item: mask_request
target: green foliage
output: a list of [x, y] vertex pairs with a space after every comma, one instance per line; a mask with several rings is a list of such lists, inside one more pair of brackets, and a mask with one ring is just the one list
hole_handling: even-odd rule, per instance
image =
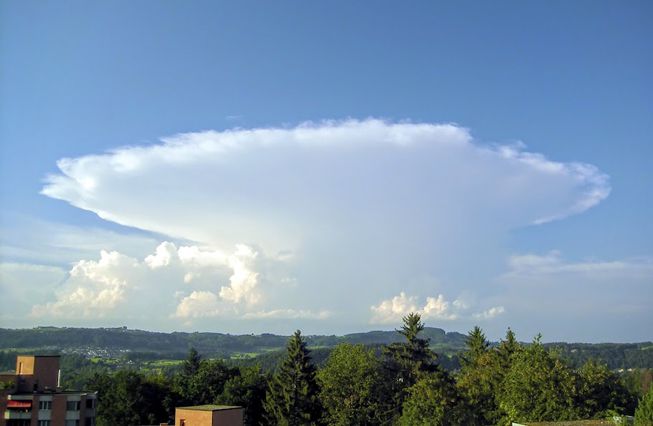
[[635, 418], [635, 426], [649, 426], [653, 425], [653, 388], [652, 386], [639, 402], [634, 416]]
[[499, 360], [502, 370], [507, 371], [511, 365], [513, 356], [519, 351], [521, 350], [521, 345], [517, 340], [514, 332], [509, 328], [508, 328], [505, 339], [501, 340], [497, 348], [497, 352]]
[[203, 360], [199, 368], [190, 381], [187, 395], [190, 399], [192, 405], [200, 405], [213, 403], [224, 390], [226, 382], [238, 374], [236, 369], [227, 366], [223, 360]]
[[651, 388], [653, 383], [653, 369], [632, 369], [622, 373], [623, 380], [628, 390], [639, 398], [646, 394], [649, 388]]
[[457, 387], [473, 408], [471, 412], [475, 422], [482, 424], [498, 424], [505, 415], [500, 409], [497, 397], [502, 387], [505, 375], [512, 363], [513, 356], [521, 349], [512, 330], [508, 329], [505, 339], [495, 349], [490, 349], [481, 328], [476, 327], [469, 333], [468, 346], [468, 351], [463, 354], [464, 362], [461, 370], [457, 377]]
[[473, 365], [479, 357], [488, 352], [489, 348], [489, 344], [481, 328], [476, 325], [469, 333], [466, 342], [466, 350], [461, 358], [461, 363], [463, 366], [468, 365]]
[[629, 392], [620, 378], [608, 369], [606, 365], [590, 360], [584, 364], [582, 368], [578, 371], [578, 392], [576, 405], [582, 418], [599, 418], [606, 417], [614, 413], [628, 413], [632, 414], [636, 403], [634, 395]]
[[465, 365], [462, 369], [457, 378], [457, 386], [460, 392], [467, 400], [473, 408], [473, 416], [478, 423], [483, 424], [497, 424], [502, 416], [496, 398], [496, 396], [502, 384], [504, 371], [501, 367], [499, 356], [496, 351], [489, 351], [480, 355], [475, 359], [473, 364]]
[[183, 374], [189, 377], [194, 375], [199, 370], [201, 363], [201, 357], [195, 348], [191, 347], [189, 351], [188, 355], [186, 359], [182, 365]]
[[384, 403], [383, 393], [384, 385], [380, 364], [373, 350], [368, 349], [361, 345], [342, 344], [335, 347], [328, 359], [325, 366], [318, 373], [318, 380], [321, 386], [320, 398], [326, 410], [326, 423], [330, 425], [360, 425], [379, 424], [383, 422], [384, 416], [388, 409]]
[[538, 336], [531, 345], [515, 354], [511, 367], [507, 372], [499, 396], [499, 406], [505, 414], [505, 421], [509, 424], [510, 420], [519, 422], [571, 420], [580, 418], [580, 410], [575, 406], [576, 398], [576, 379], [572, 370], [554, 354], [543, 347]]
[[244, 417], [245, 425], [250, 425], [252, 426], [261, 424], [263, 420], [263, 402], [265, 398], [267, 386], [267, 382], [266, 378], [261, 372], [260, 367], [242, 367], [238, 374], [232, 377], [225, 382], [223, 392], [216, 398], [215, 403], [229, 405], [238, 405], [243, 406], [245, 410]]
[[318, 398], [319, 388], [316, 381], [316, 368], [312, 363], [306, 344], [301, 337], [301, 333], [298, 329], [290, 339], [287, 346], [287, 355], [276, 374], [270, 382], [268, 392], [264, 403], [265, 417], [267, 424], [295, 426], [296, 425], [314, 425], [320, 422], [322, 414], [322, 407]]
[[388, 393], [391, 399], [390, 403], [393, 409], [392, 417], [397, 418], [401, 413], [401, 408], [406, 397], [408, 388], [415, 384], [422, 374], [440, 372], [436, 354], [429, 349], [429, 339], [420, 338], [420, 334], [424, 328], [420, 315], [415, 313], [411, 313], [404, 317], [402, 328], [398, 332], [405, 337], [405, 341], [398, 343], [393, 343], [385, 347], [383, 351], [384, 358], [383, 365], [388, 387]]
[[431, 426], [460, 425], [470, 426], [478, 423], [470, 416], [471, 410], [457, 392], [452, 380], [444, 372], [425, 375], [407, 390], [408, 395], [403, 404], [403, 411], [398, 423], [407, 426], [414, 426], [418, 425]]
[[105, 374], [99, 374], [94, 377], [89, 384], [89, 389], [98, 391], [97, 425], [102, 426], [125, 425], [158, 424], [169, 420], [169, 411], [164, 402], [170, 390], [164, 383], [156, 378], [148, 378], [134, 371], [124, 370], [113, 375]]

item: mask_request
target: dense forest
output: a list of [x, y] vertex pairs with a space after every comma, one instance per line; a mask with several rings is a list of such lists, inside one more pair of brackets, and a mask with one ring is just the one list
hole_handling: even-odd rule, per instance
[[[213, 359], [192, 347], [187, 351], [182, 362], [159, 363], [158, 368], [143, 369], [136, 363], [114, 367], [81, 355], [70, 355], [62, 357], [63, 383], [66, 388], [81, 388], [98, 391], [98, 426], [154, 424], [171, 420], [176, 406], [195, 405], [213, 403], [245, 406], [246, 424], [314, 425], [508, 425], [513, 422], [619, 418], [632, 415], [637, 425], [650, 425], [653, 420], [653, 372], [646, 368], [618, 372], [596, 358], [580, 362], [582, 354], [590, 356], [604, 350], [615, 350], [614, 345], [589, 345], [582, 351], [565, 344], [543, 346], [538, 335], [529, 344], [520, 343], [510, 328], [502, 341], [493, 344], [487, 341], [482, 330], [476, 327], [462, 338], [462, 347], [456, 356], [458, 365], [445, 368], [441, 362], [452, 358], [436, 354], [430, 336], [443, 334], [425, 328], [419, 315], [411, 314], [404, 318], [404, 325], [382, 344], [372, 337], [363, 344], [340, 340], [334, 347], [309, 349], [309, 343], [318, 337], [303, 337], [299, 331], [285, 341], [285, 350], [263, 359], [276, 363], [274, 368], [263, 368], [256, 358], [231, 360]], [[279, 336], [261, 337], [271, 340]]]

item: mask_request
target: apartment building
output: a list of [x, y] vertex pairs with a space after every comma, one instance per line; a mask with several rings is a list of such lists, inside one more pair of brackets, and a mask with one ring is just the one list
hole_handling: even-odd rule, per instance
[[44, 356], [22, 355], [17, 357], [15, 373], [0, 373], [0, 426], [95, 426], [96, 392], [70, 391], [63, 391], [60, 386], [59, 356]]

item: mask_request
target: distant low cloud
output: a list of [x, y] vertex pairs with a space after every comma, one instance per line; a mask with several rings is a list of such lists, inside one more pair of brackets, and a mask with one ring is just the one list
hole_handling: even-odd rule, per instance
[[502, 299], [510, 313], [521, 319], [521, 326], [531, 335], [541, 332], [550, 338], [561, 339], [579, 339], [573, 336], [607, 333], [616, 336], [638, 336], [624, 339], [647, 338], [644, 325], [653, 322], [653, 263], [653, 259], [649, 257], [609, 260], [566, 260], [558, 250], [542, 254], [530, 253], [510, 256], [507, 263], [508, 270], [496, 280]]
[[423, 320], [443, 320], [448, 321], [471, 318], [480, 319], [491, 319], [505, 312], [504, 307], [500, 306], [492, 307], [482, 312], [475, 313], [471, 313], [469, 304], [460, 299], [449, 301], [445, 299], [444, 295], [440, 294], [434, 297], [427, 297], [426, 302], [422, 307], [418, 302], [418, 298], [414, 296], [407, 296], [405, 292], [400, 292], [400, 294], [390, 299], [383, 301], [377, 305], [370, 308], [372, 313], [371, 323], [376, 324], [396, 324], [401, 322], [402, 318], [410, 313], [416, 313], [420, 314]]
[[313, 319], [322, 320], [330, 318], [332, 315], [331, 311], [325, 310], [318, 311], [287, 309], [274, 309], [276, 310], [265, 311], [251, 312], [244, 315], [244, 318], [271, 319]]
[[[159, 316], [180, 318], [187, 322], [197, 318], [226, 316], [247, 318], [311, 316], [315, 318], [326, 318], [322, 314], [314, 315], [307, 311], [297, 311], [285, 308], [261, 311], [271, 299], [266, 296], [267, 263], [277, 261], [268, 259], [251, 246], [238, 245], [233, 253], [228, 253], [191, 246], [178, 247], [171, 242], [162, 242], [153, 254], [147, 256], [141, 261], [114, 251], [102, 251], [99, 260], [83, 260], [76, 263], [70, 271], [67, 278], [54, 293], [54, 300], [33, 306], [31, 314], [37, 318], [78, 318], [129, 317], [137, 313], [152, 315], [155, 311]], [[177, 304], [175, 310], [166, 312], [173, 302]]]
[[508, 261], [509, 270], [503, 278], [512, 281], [523, 280], [527, 282], [533, 279], [541, 280], [554, 279], [556, 275], [562, 275], [582, 277], [590, 277], [606, 279], [616, 276], [624, 277], [626, 275], [632, 277], [648, 278], [653, 277], [653, 259], [647, 258], [605, 261], [597, 260], [591, 260], [572, 262], [564, 260], [560, 251], [552, 251], [543, 255], [535, 254], [523, 254], [511, 256]]

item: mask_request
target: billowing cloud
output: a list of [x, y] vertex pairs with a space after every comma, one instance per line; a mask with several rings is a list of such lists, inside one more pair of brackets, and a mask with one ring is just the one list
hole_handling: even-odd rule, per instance
[[100, 261], [80, 261], [71, 269], [68, 281], [68, 289], [59, 294], [56, 301], [41, 305], [35, 305], [32, 311], [34, 316], [50, 315], [59, 317], [72, 316], [94, 317], [101, 316], [115, 309], [124, 299], [128, 283], [127, 277], [138, 265], [134, 260], [115, 251], [111, 252], [101, 251]]
[[221, 314], [221, 302], [219, 298], [216, 294], [209, 291], [193, 291], [189, 296], [184, 297], [178, 305], [175, 314], [176, 317], [188, 319], [188, 318], [211, 317], [217, 316]]
[[444, 295], [440, 294], [434, 297], [426, 297], [426, 303], [420, 307], [416, 296], [407, 296], [405, 292], [400, 292], [400, 294], [390, 299], [383, 301], [377, 305], [371, 307], [372, 317], [370, 322], [377, 324], [393, 324], [400, 323], [403, 317], [411, 313], [416, 313], [420, 314], [423, 320], [444, 320], [448, 321], [471, 318], [480, 319], [490, 319], [505, 312], [504, 306], [497, 306], [489, 308], [484, 311], [476, 313], [470, 313], [470, 305], [461, 299], [456, 299], [451, 302], [445, 299]]
[[[260, 318], [266, 291], [261, 284], [265, 285], [266, 275], [269, 271], [265, 266], [265, 256], [252, 247], [239, 244], [232, 254], [193, 246], [178, 247], [171, 242], [162, 242], [152, 254], [147, 256], [141, 261], [114, 251], [102, 251], [99, 260], [83, 260], [76, 263], [71, 269], [67, 278], [58, 289], [54, 300], [35, 305], [32, 309], [32, 316], [56, 318], [95, 318], [109, 316], [130, 316], [136, 311], [148, 316], [155, 312], [159, 315], [181, 318], [187, 321], [196, 318], [223, 316]], [[283, 314], [298, 317], [303, 311], [282, 308], [270, 311], [269, 316], [278, 317]], [[174, 312], [169, 306], [176, 302]]]

